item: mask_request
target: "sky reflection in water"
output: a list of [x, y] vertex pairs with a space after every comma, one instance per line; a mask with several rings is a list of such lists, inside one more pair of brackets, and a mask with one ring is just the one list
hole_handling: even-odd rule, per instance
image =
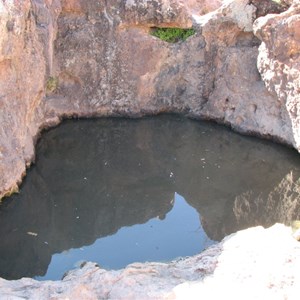
[[52, 255], [51, 262], [45, 276], [35, 278], [40, 280], [61, 278], [67, 270], [78, 267], [86, 260], [96, 262], [102, 267], [106, 269], [120, 269], [133, 262], [158, 261], [168, 261], [183, 255], [190, 256], [199, 253], [209, 246], [215, 243], [208, 238], [201, 225], [197, 211], [189, 205], [180, 194], [175, 193], [174, 200], [171, 201], [174, 205], [171, 211], [167, 213], [164, 219], [154, 218], [143, 224], [139, 224], [119, 229], [117, 233], [103, 238], [98, 239], [91, 245], [65, 251], [61, 253]]

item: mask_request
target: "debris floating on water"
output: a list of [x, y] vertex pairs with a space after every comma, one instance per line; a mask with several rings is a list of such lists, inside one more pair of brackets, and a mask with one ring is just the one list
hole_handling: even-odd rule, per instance
[[26, 233], [29, 235], [34, 236], [38, 236], [38, 234], [34, 232], [30, 232], [30, 231]]

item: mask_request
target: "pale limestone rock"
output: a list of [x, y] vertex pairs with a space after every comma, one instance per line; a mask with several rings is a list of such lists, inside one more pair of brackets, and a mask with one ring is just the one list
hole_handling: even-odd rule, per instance
[[186, 299], [185, 296], [189, 295], [188, 299], [197, 299], [198, 295], [203, 295], [205, 299], [217, 299], [221, 297], [233, 299], [298, 299], [299, 295], [300, 271], [299, 272], [300, 261], [296, 254], [300, 249], [299, 244], [291, 240], [291, 233], [290, 229], [278, 224], [269, 229], [255, 228], [240, 232], [227, 238], [223, 242], [223, 249], [218, 258], [218, 264], [212, 276], [209, 276], [200, 282], [192, 283], [185, 283], [174, 288], [174, 299]]

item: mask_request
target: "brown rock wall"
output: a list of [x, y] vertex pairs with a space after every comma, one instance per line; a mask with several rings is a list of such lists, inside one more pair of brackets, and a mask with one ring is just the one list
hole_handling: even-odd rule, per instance
[[[25, 171], [25, 161], [30, 159], [33, 155], [33, 147], [26, 147], [27, 140], [32, 140], [32, 136], [28, 131], [27, 126], [30, 121], [33, 110], [36, 106], [35, 100], [38, 93], [43, 90], [43, 78], [36, 73], [40, 72], [43, 74], [44, 66], [37, 43], [37, 38], [30, 35], [33, 28], [33, 19], [30, 13], [30, 1], [17, 1], [14, 6], [4, 3], [1, 4], [1, 59], [0, 63], [1, 75], [0, 87], [1, 93], [1, 137], [0, 146], [2, 155], [0, 168], [1, 172], [0, 183], [2, 191], [10, 190], [19, 181], [21, 176]], [[35, 73], [32, 68], [33, 60], [38, 71]]]
[[55, 17], [59, 12], [59, 1], [33, 1], [23, 0], [0, 4], [1, 23], [0, 54], [0, 71], [1, 75], [0, 86], [0, 104], [1, 108], [0, 121], [1, 125], [0, 136], [1, 161], [0, 166], [0, 196], [15, 189], [17, 184], [25, 173], [25, 167], [34, 157], [34, 145], [33, 140], [37, 133], [39, 125], [39, 108], [44, 92], [46, 73], [50, 72], [52, 56], [52, 43], [55, 33]]

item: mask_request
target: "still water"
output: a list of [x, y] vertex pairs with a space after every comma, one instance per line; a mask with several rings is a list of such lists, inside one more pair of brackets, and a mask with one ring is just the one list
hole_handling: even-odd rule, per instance
[[49, 279], [60, 279], [67, 270], [77, 267], [84, 261], [93, 261], [108, 269], [119, 269], [134, 261], [165, 261], [198, 253], [226, 235], [251, 226], [261, 225], [267, 227], [277, 222], [289, 224], [291, 220], [300, 219], [300, 156], [295, 151], [276, 144], [249, 137], [243, 137], [217, 125], [189, 120], [176, 116], [162, 116], [137, 120], [119, 119], [70, 120], [44, 134], [37, 146], [36, 164], [29, 171], [19, 193], [5, 200], [0, 206], [0, 276], [9, 279], [16, 279], [26, 276], [42, 280]]

